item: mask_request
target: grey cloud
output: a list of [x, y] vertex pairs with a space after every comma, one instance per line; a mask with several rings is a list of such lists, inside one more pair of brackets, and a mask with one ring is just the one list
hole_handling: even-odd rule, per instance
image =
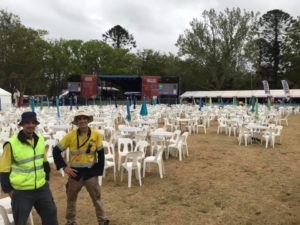
[[300, 2], [297, 0], [289, 0], [285, 1], [279, 0], [218, 0], [156, 0], [149, 1], [141, 0], [114, 0], [110, 1], [98, 0], [74, 0], [70, 1], [64, 0], [32, 0], [28, 1], [20, 0], [0, 0], [0, 7], [20, 16], [23, 23], [27, 26], [35, 28], [48, 30], [50, 33], [49, 38], [55, 38], [78, 39], [86, 40], [95, 39], [102, 39], [101, 35], [116, 24], [119, 24], [133, 34], [137, 42], [138, 49], [150, 48], [157, 51], [177, 53], [177, 49], [174, 45], [179, 35], [183, 33], [185, 29], [190, 29], [189, 24], [193, 18], [201, 18], [202, 12], [213, 8], [218, 11], [222, 11], [226, 8], [238, 7], [250, 11], [265, 13], [269, 10], [278, 8], [294, 16], [298, 16], [300, 11]]

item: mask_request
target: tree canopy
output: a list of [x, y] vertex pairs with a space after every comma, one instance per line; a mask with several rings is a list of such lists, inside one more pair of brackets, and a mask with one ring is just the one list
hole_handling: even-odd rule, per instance
[[191, 28], [190, 30], [185, 30], [184, 34], [180, 35], [176, 44], [179, 48], [179, 54], [192, 61], [193, 61], [199, 72], [195, 74], [202, 85], [202, 89], [232, 89], [236, 84], [235, 80], [240, 80], [242, 75], [247, 71], [246, 54], [247, 43], [252, 37], [253, 25], [256, 19], [256, 15], [252, 12], [242, 12], [239, 8], [231, 10], [227, 9], [223, 12], [218, 13], [213, 9], [202, 12], [203, 20], [194, 19], [190, 24]]
[[265, 74], [259, 74], [264, 78], [268, 80], [274, 87], [280, 87], [280, 80], [284, 78], [284, 73], [287, 71], [290, 64], [287, 57], [288, 49], [287, 43], [289, 42], [288, 32], [293, 22], [293, 18], [287, 13], [280, 10], [277, 9], [269, 11], [260, 18], [258, 28], [258, 36], [260, 40], [257, 42], [258, 46], [261, 56], [258, 69], [261, 71], [266, 71]]
[[153, 49], [138, 49], [135, 54], [128, 51], [137, 46], [132, 34], [119, 25], [113, 27], [103, 35], [103, 40], [91, 40], [87, 41], [59, 39], [50, 40], [45, 38], [47, 31], [43, 30], [37, 30], [24, 26], [18, 16], [0, 9], [0, 86], [11, 92], [17, 87], [22, 93], [56, 95], [60, 94], [62, 89], [67, 88], [67, 81], [71, 76], [85, 74], [130, 74], [168, 76], [180, 76], [182, 83], [182, 91], [189, 90], [208, 90], [253, 89], [262, 88], [261, 80], [265, 79], [270, 82], [270, 88], [281, 88], [280, 79], [286, 79], [292, 88], [300, 88], [300, 81], [299, 77], [300, 69], [300, 18], [294, 19], [287, 13], [277, 9], [268, 12], [259, 17], [259, 13], [234, 8], [218, 12], [213, 9], [205, 10], [200, 17], [192, 20], [189, 27], [179, 35], [176, 45], [179, 50], [178, 54], [163, 54]]
[[128, 33], [128, 31], [121, 26], [120, 25], [116, 25], [110, 29], [104, 34], [102, 35], [103, 37], [103, 41], [109, 44], [114, 48], [119, 48], [117, 49], [124, 48], [129, 49], [136, 48], [136, 42], [134, 39], [133, 35]]

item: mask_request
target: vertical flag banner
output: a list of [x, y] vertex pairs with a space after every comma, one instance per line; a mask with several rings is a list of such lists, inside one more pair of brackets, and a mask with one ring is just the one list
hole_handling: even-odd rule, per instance
[[32, 95], [30, 98], [30, 106], [33, 113], [35, 110], [35, 105], [34, 98]]
[[56, 101], [54, 102], [56, 102], [57, 116], [59, 118], [60, 118], [60, 114], [59, 103], [59, 99], [57, 95], [56, 97]]
[[264, 80], [262, 81], [264, 89], [266, 95], [269, 96], [270, 94], [269, 84], [267, 80]]
[[135, 95], [133, 101], [133, 108], [136, 109], [136, 103], [137, 99]]
[[117, 108], [118, 107], [117, 102], [116, 96], [115, 98], [114, 96], [114, 100], [115, 108]]
[[289, 100], [290, 96], [290, 91], [288, 83], [286, 80], [281, 80], [281, 81], [285, 95], [286, 95], [286, 99]]
[[47, 105], [49, 109], [50, 107], [50, 103], [48, 95], [47, 97]]
[[203, 110], [202, 109], [202, 98], [200, 98], [199, 101], [199, 111]]
[[146, 99], [147, 98], [143, 97], [142, 108], [141, 106], [140, 115], [143, 116], [147, 116], [148, 115], [147, 106]]
[[43, 96], [41, 96], [40, 101], [40, 109], [42, 112], [44, 103]]
[[252, 100], [251, 105], [251, 112], [254, 113], [255, 111], [255, 100], [253, 97], [252, 99], [251, 102]]
[[267, 100], [267, 105], [269, 111], [271, 108], [271, 100], [269, 96]]
[[69, 99], [70, 110], [72, 110], [72, 96], [70, 96]]
[[255, 117], [257, 120], [259, 116], [258, 105], [258, 98], [256, 98], [255, 111]]
[[79, 108], [78, 105], [78, 98], [75, 94], [74, 99], [74, 104], [77, 110]]
[[126, 119], [129, 121], [131, 121], [130, 104], [130, 101], [128, 97], [127, 98], [126, 106], [127, 110], [127, 114]]
[[220, 104], [220, 108], [224, 109], [222, 108], [224, 108], [224, 103], [222, 98], [221, 97]]

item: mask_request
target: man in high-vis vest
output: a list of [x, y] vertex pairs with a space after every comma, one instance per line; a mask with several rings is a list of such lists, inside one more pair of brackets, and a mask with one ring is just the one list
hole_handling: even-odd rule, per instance
[[24, 127], [17, 135], [13, 135], [4, 145], [4, 151], [0, 161], [1, 183], [2, 188], [5, 193], [8, 193], [11, 198], [13, 216], [15, 225], [26, 225], [30, 213], [33, 206], [42, 219], [42, 225], [58, 225], [57, 216], [57, 211], [47, 180], [49, 180], [50, 168], [46, 155], [44, 142], [44, 138], [40, 135], [35, 133], [35, 127], [39, 124], [35, 112], [24, 112], [21, 117], [21, 121], [18, 125]]
[[[100, 225], [108, 225], [109, 221], [106, 216], [101, 199], [101, 195], [100, 188], [98, 184], [98, 176], [102, 176], [105, 161], [104, 150], [102, 144], [102, 135], [97, 131], [88, 127], [88, 124], [93, 120], [93, 116], [84, 110], [79, 109], [76, 114], [72, 123], [79, 128], [71, 131], [65, 135], [58, 145], [54, 147], [53, 152], [54, 161], [58, 170], [62, 168], [69, 177], [68, 181], [66, 185], [67, 201], [66, 218], [67, 222], [66, 225], [76, 225], [76, 203], [78, 194], [84, 185], [89, 194], [95, 208], [97, 220]], [[68, 148], [69, 148], [70, 159], [68, 164], [63, 160], [61, 153]]]

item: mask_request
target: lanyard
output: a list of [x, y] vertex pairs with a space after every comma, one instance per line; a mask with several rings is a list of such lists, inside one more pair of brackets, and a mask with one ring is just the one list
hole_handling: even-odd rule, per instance
[[91, 130], [92, 129], [88, 128], [88, 136], [86, 140], [80, 145], [79, 144], [79, 128], [77, 131], [77, 149], [79, 152], [79, 149], [87, 143], [90, 138], [91, 134]]

